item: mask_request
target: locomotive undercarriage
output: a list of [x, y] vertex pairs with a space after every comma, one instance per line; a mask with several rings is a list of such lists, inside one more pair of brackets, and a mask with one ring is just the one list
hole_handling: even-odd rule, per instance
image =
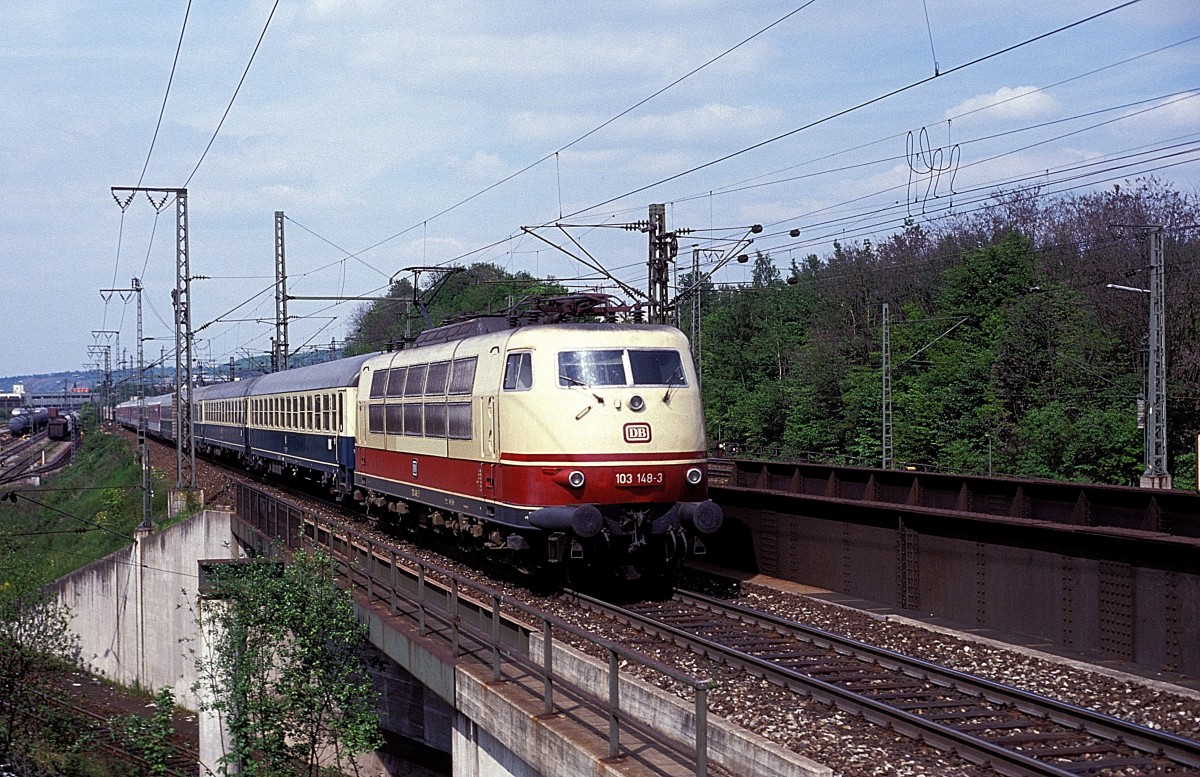
[[589, 536], [582, 536], [563, 519], [558, 527], [547, 529], [531, 527], [527, 530], [463, 512], [449, 511], [375, 491], [356, 489], [352, 499], [366, 509], [369, 519], [385, 531], [430, 534], [468, 554], [479, 555], [525, 575], [586, 588], [623, 586], [643, 592], [671, 587], [680, 564], [690, 555], [704, 555], [704, 545], [694, 524], [685, 525], [688, 512], [677, 505], [607, 506], [598, 510], [601, 517], [600, 528]]

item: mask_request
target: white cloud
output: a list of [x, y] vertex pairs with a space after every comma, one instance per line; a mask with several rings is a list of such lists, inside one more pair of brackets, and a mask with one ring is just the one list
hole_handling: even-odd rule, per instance
[[1159, 102], [1155, 109], [1144, 114], [1145, 121], [1151, 122], [1158, 132], [1179, 129], [1195, 130], [1200, 124], [1200, 98], [1200, 93], [1192, 91], [1178, 94]]
[[1058, 108], [1058, 102], [1053, 96], [1032, 86], [1020, 86], [1016, 87], [1002, 87], [993, 93], [980, 95], [967, 99], [945, 112], [945, 119], [957, 121], [971, 114], [984, 113], [984, 118], [991, 120], [1028, 120], [1053, 114]]
[[508, 175], [511, 169], [507, 162], [498, 155], [477, 149], [471, 157], [465, 159], [457, 155], [451, 155], [446, 158], [446, 164], [450, 171], [463, 179], [467, 180], [492, 182], [503, 178]]

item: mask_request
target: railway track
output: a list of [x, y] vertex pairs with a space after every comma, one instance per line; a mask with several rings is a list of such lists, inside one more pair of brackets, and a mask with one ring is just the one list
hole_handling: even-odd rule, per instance
[[670, 601], [641, 603], [620, 607], [580, 594], [570, 594], [579, 605], [655, 637], [669, 641], [715, 661], [725, 663], [835, 707], [1007, 775], [1037, 775], [1194, 774], [1200, 767], [1200, 743], [989, 681], [761, 612], [694, 593], [680, 592]]
[[[52, 725], [52, 716], [56, 714], [68, 716], [72, 720], [78, 741], [90, 740], [92, 750], [99, 750], [137, 769], [136, 774], [151, 774], [157, 765], [133, 751], [115, 734], [109, 722], [110, 717], [78, 704], [47, 695], [42, 697], [43, 709], [34, 713], [33, 718], [46, 727]], [[171, 752], [160, 762], [163, 769], [160, 773], [169, 777], [194, 777], [198, 776], [199, 752], [179, 737], [173, 737], [165, 743]]]
[[19, 438], [8, 438], [0, 452], [0, 484], [6, 483], [34, 473], [40, 462], [40, 454], [46, 449], [48, 441], [45, 431], [30, 436]]
[[[864, 730], [895, 731], [943, 750], [952, 763], [958, 757], [1000, 774], [1029, 775], [1095, 774], [1104, 777], [1137, 774], [1196, 774], [1200, 763], [1197, 743], [1013, 690], [1016, 700], [998, 696], [1003, 687], [916, 661], [906, 669], [887, 666], [907, 658], [863, 645], [857, 659], [847, 647], [826, 647], [824, 655], [811, 646], [796, 645], [793, 625], [753, 611], [718, 617], [712, 607], [728, 605], [695, 598], [638, 606], [612, 619], [686, 649], [747, 670], [748, 684], [758, 684], [757, 677], [770, 677], [773, 683], [850, 713]], [[745, 659], [719, 647], [721, 633], [738, 636]], [[562, 608], [580, 616], [583, 598], [566, 596]], [[706, 619], [715, 623], [703, 638], [687, 637]], [[787, 665], [789, 652], [799, 667], [810, 666], [809, 677]], [[1056, 708], [1084, 714], [1084, 719], [1062, 718]], [[642, 640], [625, 636], [624, 643], [635, 646]], [[751, 615], [764, 619], [757, 626], [745, 619]], [[656, 609], [662, 612], [650, 624], [651, 612]], [[820, 638], [839, 640], [834, 635], [819, 633]], [[381, 536], [376, 550], [390, 542]], [[609, 606], [597, 602], [592, 606], [603, 610]], [[339, 512], [323, 503], [324, 512]], [[577, 623], [578, 617], [560, 613]], [[1037, 706], [1044, 701], [1054, 709]], [[821, 752], [807, 752], [819, 759]]]

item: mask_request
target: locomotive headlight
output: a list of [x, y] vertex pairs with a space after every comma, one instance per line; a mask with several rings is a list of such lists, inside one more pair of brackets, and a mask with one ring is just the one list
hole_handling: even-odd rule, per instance
[[641, 412], [645, 407], [645, 400], [639, 395], [633, 395], [629, 401], [629, 408], [635, 412]]
[[585, 474], [578, 470], [570, 472], [567, 479], [568, 484], [573, 488], [581, 488], [585, 482]]
[[696, 485], [700, 483], [703, 476], [702, 471], [698, 468], [693, 467], [693, 468], [688, 469], [685, 476], [688, 483], [692, 485]]

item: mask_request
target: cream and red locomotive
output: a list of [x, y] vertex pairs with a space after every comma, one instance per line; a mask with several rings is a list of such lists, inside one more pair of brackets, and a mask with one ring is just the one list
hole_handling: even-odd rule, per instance
[[[565, 570], [575, 577], [666, 583], [685, 556], [703, 550], [701, 535], [717, 531], [722, 511], [707, 498], [706, 445], [699, 388], [685, 336], [675, 327], [616, 323], [560, 323], [520, 325], [508, 317], [482, 317], [424, 332], [410, 347], [196, 389], [193, 416], [198, 450], [235, 457], [248, 468], [319, 481], [335, 494], [363, 504], [380, 523], [452, 534], [461, 546], [488, 552], [520, 569]], [[122, 422], [136, 421], [135, 403], [128, 403], [117, 413]]]

